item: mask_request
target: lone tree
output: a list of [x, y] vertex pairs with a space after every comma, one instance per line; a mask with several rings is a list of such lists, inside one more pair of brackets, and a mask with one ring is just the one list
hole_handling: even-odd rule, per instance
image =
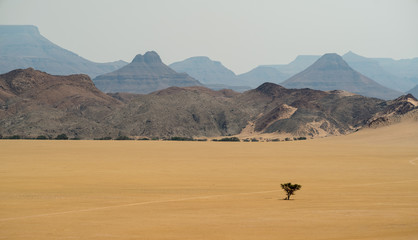
[[302, 186], [298, 184], [291, 184], [290, 182], [288, 183], [281, 184], [281, 186], [286, 193], [287, 194], [287, 198], [285, 198], [285, 200], [289, 200], [291, 195], [294, 195], [294, 192], [301, 189]]

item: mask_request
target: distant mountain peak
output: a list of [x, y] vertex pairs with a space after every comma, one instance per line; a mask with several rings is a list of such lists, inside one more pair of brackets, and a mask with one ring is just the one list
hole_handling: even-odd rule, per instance
[[142, 55], [140, 54], [136, 55], [132, 62], [133, 63], [145, 63], [149, 64], [156, 63], [162, 63], [162, 61], [159, 55], [154, 51], [149, 51]]
[[317, 68], [323, 70], [342, 69], [347, 69], [352, 70], [350, 66], [345, 62], [341, 56], [335, 53], [327, 53], [320, 57], [315, 63], [310, 66], [310, 68]]
[[334, 53], [330, 53], [322, 56], [314, 63], [306, 69], [283, 82], [283, 86], [287, 88], [308, 88], [326, 91], [333, 90], [343, 90], [354, 93], [371, 97], [375, 97], [385, 99], [392, 99], [401, 95], [402, 93], [382, 86], [371, 79], [355, 71], [344, 61], [342, 57]]
[[24, 33], [29, 34], [40, 35], [39, 28], [33, 25], [0, 25], [0, 34], [5, 34], [3, 35], [10, 34]]
[[355, 53], [351, 51], [348, 52], [342, 56], [344, 60], [349, 61], [371, 61], [371, 60], [367, 58]]
[[41, 35], [37, 27], [32, 25], [0, 25], [0, 73], [6, 73], [18, 68], [26, 68], [30, 67], [56, 75], [65, 75], [83, 73], [87, 74], [92, 77], [115, 70], [127, 64], [122, 61], [107, 63], [95, 63], [83, 58], [78, 55], [59, 46], [53, 43]]
[[195, 79], [184, 73], [178, 73], [163, 63], [159, 55], [154, 51], [149, 51], [143, 55], [137, 54], [131, 63], [115, 71], [98, 76], [93, 80], [97, 87], [104, 92], [118, 92], [141, 93], [148, 93], [174, 86], [180, 87], [193, 86], [201, 86], [201, 83]]

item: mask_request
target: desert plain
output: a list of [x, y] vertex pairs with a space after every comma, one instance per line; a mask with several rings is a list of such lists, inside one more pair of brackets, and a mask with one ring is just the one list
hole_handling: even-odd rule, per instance
[[[406, 122], [392, 126], [363, 130], [349, 135], [301, 141], [283, 142], [179, 142], [157, 141], [83, 141], [0, 140], [0, 239], [160, 239], [368, 239], [418, 239], [418, 122]], [[282, 199], [286, 196], [279, 184], [287, 182], [302, 184], [302, 188], [289, 202]]]

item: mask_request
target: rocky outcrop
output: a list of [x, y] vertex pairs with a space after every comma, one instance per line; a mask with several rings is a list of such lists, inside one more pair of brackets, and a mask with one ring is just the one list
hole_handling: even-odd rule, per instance
[[401, 116], [405, 115], [413, 111], [418, 110], [418, 101], [412, 94], [408, 94], [400, 97], [394, 100], [387, 102], [385, 108], [381, 111], [377, 113], [371, 118], [367, 122], [367, 126], [374, 128], [384, 125], [389, 125], [395, 122], [398, 122]]

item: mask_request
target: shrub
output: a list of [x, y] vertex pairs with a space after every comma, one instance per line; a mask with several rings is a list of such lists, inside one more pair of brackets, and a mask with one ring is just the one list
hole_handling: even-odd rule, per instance
[[61, 134], [59, 135], [54, 139], [59, 140], [68, 140], [68, 136], [65, 134]]
[[112, 140], [112, 137], [108, 136], [107, 137], [97, 138], [93, 139], [96, 140]]
[[38, 140], [45, 140], [49, 139], [49, 138], [43, 135], [40, 135], [35, 138]]
[[116, 140], [130, 140], [132, 139], [126, 136], [120, 136], [115, 139]]
[[177, 141], [194, 141], [194, 140], [193, 138], [185, 137], [172, 137], [166, 140]]
[[223, 138], [218, 140], [214, 140], [214, 141], [218, 141], [231, 142], [240, 142], [240, 139], [236, 137], [230, 137], [226, 138]]
[[14, 136], [9, 136], [3, 138], [5, 139], [21, 139], [23, 138], [19, 135], [12, 135]]

